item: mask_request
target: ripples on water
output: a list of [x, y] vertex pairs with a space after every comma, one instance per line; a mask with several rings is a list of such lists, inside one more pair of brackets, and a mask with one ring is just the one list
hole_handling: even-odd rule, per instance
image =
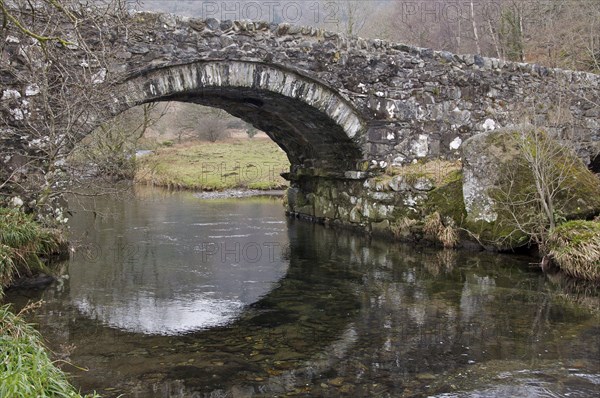
[[[439, 251], [375, 241], [369, 242], [366, 238], [284, 218], [281, 201], [270, 197], [205, 201], [185, 193], [167, 193], [156, 190], [138, 190], [135, 201], [104, 200], [96, 204], [105, 217], [96, 218], [90, 213], [78, 212], [72, 223], [73, 237], [83, 236], [73, 259], [65, 264], [67, 276], [40, 295], [47, 302], [34, 317], [54, 352], [87, 371], [66, 366], [84, 391], [99, 390], [104, 396], [147, 397], [353, 396], [388, 397], [591, 397], [600, 393], [600, 330], [597, 294], [569, 294], [526, 266], [530, 259], [482, 253]], [[17, 305], [37, 297], [29, 292], [11, 296]]]

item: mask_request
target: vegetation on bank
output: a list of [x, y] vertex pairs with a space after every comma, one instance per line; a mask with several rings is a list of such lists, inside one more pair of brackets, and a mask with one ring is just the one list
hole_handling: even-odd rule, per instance
[[153, 154], [142, 157], [138, 160], [138, 169], [135, 176], [135, 181], [139, 183], [171, 189], [181, 189], [215, 191], [240, 188], [266, 190], [287, 188], [287, 182], [280, 176], [281, 172], [289, 171], [289, 161], [283, 151], [270, 139], [253, 138], [255, 139], [233, 139], [217, 142], [201, 142], [178, 145], [171, 147], [157, 149]]
[[388, 186], [398, 191], [410, 188], [412, 201], [417, 203], [416, 211], [407, 206], [396, 208], [389, 222], [389, 232], [399, 240], [421, 240], [449, 248], [463, 245], [468, 241], [475, 241], [485, 248], [499, 250], [511, 250], [530, 245], [537, 246], [542, 257], [547, 256], [568, 276], [583, 280], [600, 281], [600, 221], [583, 221], [600, 211], [600, 184], [598, 178], [566, 147], [560, 145], [544, 133], [499, 133], [490, 134], [484, 142], [497, 161], [493, 162], [497, 170], [489, 172], [491, 187], [487, 192], [493, 199], [493, 210], [497, 216], [496, 221], [470, 220], [465, 207], [463, 185], [465, 178], [462, 164], [435, 160], [387, 170], [386, 174], [369, 182], [369, 188], [376, 191], [389, 190]]
[[[78, 398], [82, 397], [69, 382], [66, 375], [60, 370], [50, 358], [38, 331], [24, 321], [22, 317], [11, 312], [9, 306], [0, 306], [0, 397], [35, 397]], [[96, 395], [85, 395], [86, 398], [96, 397]]]
[[[495, 210], [498, 215], [496, 222], [503, 230], [508, 231], [507, 237], [512, 246], [522, 242], [536, 244], [543, 254], [547, 254], [547, 240], [556, 227], [568, 220], [586, 219], [595, 215], [600, 211], [600, 180], [584, 164], [577, 156], [573, 149], [562, 143], [543, 130], [535, 129], [524, 129], [524, 131], [509, 131], [489, 135], [488, 143], [503, 148], [503, 155], [498, 157], [500, 166], [496, 186], [488, 192], [495, 202]], [[521, 241], [514, 239], [520, 235], [526, 239]]]
[[548, 253], [553, 262], [565, 273], [570, 276], [577, 278], [595, 281], [600, 281], [600, 222], [576, 220], [564, 223], [552, 230], [548, 239]]
[[11, 284], [16, 276], [30, 276], [35, 273], [41, 272], [46, 269], [43, 259], [59, 253], [65, 244], [60, 231], [43, 227], [33, 219], [33, 217], [15, 209], [0, 208], [0, 298], [2, 294], [2, 288]]
[[[13, 314], [8, 305], [0, 306], [0, 397], [64, 397], [75, 398], [82, 397], [68, 381], [67, 377], [50, 358], [39, 333], [22, 319], [21, 314]], [[16, 277], [27, 276], [47, 270], [43, 259], [58, 253], [65, 244], [59, 231], [43, 227], [30, 216], [16, 209], [0, 208], [0, 301], [3, 295], [3, 289], [10, 285]]]

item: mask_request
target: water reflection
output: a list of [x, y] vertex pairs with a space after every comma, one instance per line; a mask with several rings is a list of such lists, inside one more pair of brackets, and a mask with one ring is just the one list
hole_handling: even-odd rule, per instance
[[[72, 209], [79, 213], [71, 224], [72, 236], [85, 236], [69, 265], [69, 296], [72, 303], [86, 317], [97, 320], [108, 326], [132, 332], [170, 335], [227, 324], [239, 316], [244, 308], [269, 292], [286, 273], [289, 262], [281, 256], [288, 243], [283, 221], [268, 199], [243, 201], [200, 202], [184, 194], [171, 195], [166, 206], [163, 192], [139, 188], [139, 199], [124, 201], [112, 198], [96, 204], [96, 213]], [[105, 216], [97, 217], [98, 212]]]
[[[108, 272], [70, 268], [71, 279], [44, 292], [47, 303], [35, 317], [52, 348], [89, 372], [69, 368], [84, 391], [97, 390], [106, 396], [151, 397], [354, 396], [401, 397], [433, 396], [446, 397], [528, 396], [596, 396], [600, 387], [600, 330], [598, 313], [565, 299], [541, 274], [528, 271], [526, 264], [531, 259], [479, 253], [436, 251], [380, 242], [314, 225], [284, 220], [279, 204], [253, 204], [251, 222], [231, 225], [218, 224], [223, 214], [241, 216], [244, 201], [231, 206], [224, 202], [206, 211], [205, 227], [262, 229], [262, 220], [279, 229], [277, 242], [290, 245], [278, 266], [259, 275], [241, 273], [236, 281], [227, 276], [240, 271], [234, 267], [202, 268], [196, 257], [185, 262], [187, 272], [180, 273], [169, 265], [175, 256], [197, 246], [192, 224], [199, 222], [180, 208], [161, 220], [175, 223], [152, 232], [174, 238], [174, 244], [148, 235], [158, 221], [154, 214], [171, 209], [135, 210], [140, 218], [136, 221], [124, 212], [124, 224], [150, 227], [144, 234], [149, 243], [143, 266], [125, 260], [119, 271]], [[152, 319], [154, 308], [141, 298], [158, 281], [166, 284], [155, 293], [162, 299], [192, 303], [208, 291], [220, 292], [221, 298], [237, 300], [245, 304], [231, 323], [175, 336], [146, 335], [108, 326], [105, 318], [80, 311], [81, 298], [88, 298], [95, 308], [108, 307], [124, 308], [122, 318], [144, 311]], [[177, 195], [160, 199], [164, 207], [192, 206], [198, 212], [197, 204]], [[139, 229], [113, 225], [123, 238], [135, 243]], [[225, 232], [246, 235], [252, 232], [212, 231], [210, 236], [221, 236]], [[87, 294], [90, 289], [97, 289], [107, 294]], [[100, 233], [95, 239], [112, 241]], [[259, 281], [244, 287], [243, 281]], [[256, 269], [272, 265], [259, 263]], [[167, 310], [157, 309], [155, 317]], [[211, 283], [213, 290], [202, 290]]]

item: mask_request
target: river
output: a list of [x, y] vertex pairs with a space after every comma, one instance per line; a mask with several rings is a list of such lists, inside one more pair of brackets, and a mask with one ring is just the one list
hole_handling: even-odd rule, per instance
[[127, 198], [90, 198], [70, 203], [74, 214], [69, 223], [75, 250], [70, 260], [60, 265], [65, 274], [45, 291], [11, 291], [8, 298], [20, 307], [28, 300], [44, 299], [44, 303], [31, 317], [77, 387], [84, 392], [97, 391], [105, 397], [270, 397], [274, 396], [355, 397], [592, 397], [600, 394], [600, 320], [597, 295], [573, 293], [528, 265], [532, 258], [465, 251], [443, 251], [368, 239], [364, 236], [286, 218], [280, 197], [203, 200], [191, 193], [137, 187]]

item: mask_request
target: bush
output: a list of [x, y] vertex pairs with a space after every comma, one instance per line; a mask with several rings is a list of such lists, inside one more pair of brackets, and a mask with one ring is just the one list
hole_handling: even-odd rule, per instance
[[570, 221], [555, 228], [550, 234], [548, 242], [549, 255], [557, 266], [564, 272], [572, 277], [596, 281], [600, 281], [600, 223], [593, 221]]
[[450, 225], [444, 225], [440, 215], [438, 212], [434, 212], [426, 217], [423, 229], [424, 233], [433, 241], [437, 241], [442, 244], [444, 248], [454, 248], [458, 244], [459, 240], [457, 231]]

